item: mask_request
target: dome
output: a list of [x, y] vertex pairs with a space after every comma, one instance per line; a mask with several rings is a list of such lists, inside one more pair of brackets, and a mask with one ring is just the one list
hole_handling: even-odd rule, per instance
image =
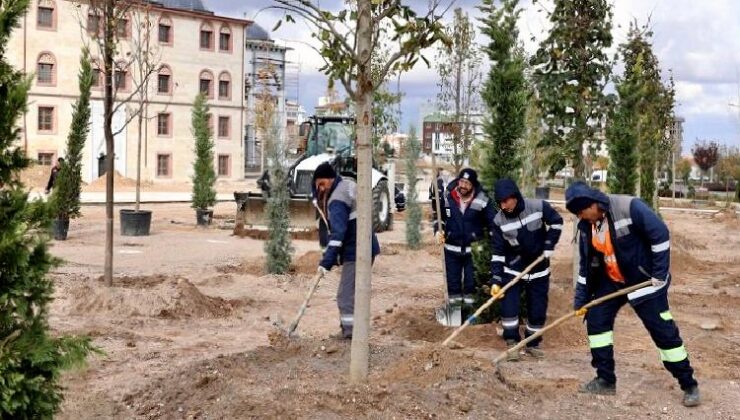
[[254, 40], [267, 41], [271, 40], [269, 33], [255, 22], [248, 25], [245, 31], [245, 36], [247, 40]]
[[157, 2], [168, 8], [187, 10], [193, 11], [210, 12], [203, 4], [202, 0], [158, 0]]

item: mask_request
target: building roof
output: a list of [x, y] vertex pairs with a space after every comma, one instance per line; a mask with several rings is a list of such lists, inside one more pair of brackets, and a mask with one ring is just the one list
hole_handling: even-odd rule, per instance
[[157, 0], [154, 2], [158, 3], [167, 8], [169, 8], [185, 10], [201, 12], [212, 12], [206, 8], [201, 0]]
[[245, 36], [247, 40], [251, 40], [270, 41], [271, 39], [268, 32], [258, 24], [254, 22], [248, 26], [245, 31]]

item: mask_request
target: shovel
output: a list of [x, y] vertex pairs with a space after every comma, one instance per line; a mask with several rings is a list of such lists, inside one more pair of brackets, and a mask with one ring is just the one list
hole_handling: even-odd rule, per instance
[[498, 299], [504, 296], [505, 292], [514, 285], [544, 259], [544, 255], [541, 255], [529, 265], [520, 273], [505, 285], [497, 294], [493, 296], [479, 308], [476, 312], [466, 319], [465, 323], [453, 332], [443, 343], [444, 346], [448, 346], [454, 338], [458, 336], [463, 330], [476, 320], [479, 315], [489, 307]]
[[313, 278], [313, 283], [310, 289], [295, 318], [291, 323], [286, 331], [286, 334], [289, 338], [296, 329], [307, 308], [309, 302], [311, 298], [317, 289], [320, 282], [323, 277], [323, 274], [318, 274]]
[[557, 326], [570, 318], [578, 316], [581, 309], [588, 309], [609, 300], [652, 285], [652, 281], [646, 281], [636, 285], [617, 291], [594, 300], [585, 305], [578, 310], [569, 313], [559, 318], [549, 325], [536, 332], [532, 335], [521, 341], [515, 346], [505, 351], [494, 360], [494, 364], [496, 365], [507, 357], [509, 353], [517, 352], [527, 344], [541, 336], [547, 331]]
[[[444, 298], [444, 305], [436, 309], [435, 313], [437, 321], [444, 326], [456, 327], [461, 325], [462, 321], [462, 317], [461, 308], [457, 309], [450, 308], [449, 299], [447, 288], [446, 265], [444, 251], [442, 248], [442, 271]], [[437, 178], [435, 173], [433, 181], [433, 192], [434, 190], [437, 224], [438, 231], [442, 229], [440, 193], [438, 186]], [[437, 170], [434, 154], [432, 152], [432, 165], [435, 171]]]

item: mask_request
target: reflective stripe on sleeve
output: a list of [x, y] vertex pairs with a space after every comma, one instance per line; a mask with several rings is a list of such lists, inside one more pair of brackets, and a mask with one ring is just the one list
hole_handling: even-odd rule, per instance
[[587, 284], [586, 279], [584, 276], [578, 276], [577, 283], [584, 285], [586, 285]]
[[668, 250], [670, 246], [670, 242], [669, 240], [655, 245], [652, 245], [651, 248], [652, 252], [655, 253], [664, 252]]
[[505, 262], [505, 256], [497, 255], [492, 255], [491, 260], [491, 262]]
[[331, 240], [328, 244], [328, 246], [337, 247], [341, 247], [342, 245], [342, 241], [335, 240]]
[[563, 226], [562, 224], [553, 224], [548, 226], [552, 229], [558, 230], [562, 230]]

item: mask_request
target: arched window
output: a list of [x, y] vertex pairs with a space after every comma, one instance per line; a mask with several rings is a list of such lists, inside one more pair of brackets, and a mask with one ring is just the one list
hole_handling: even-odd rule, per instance
[[213, 98], [213, 79], [214, 81], [213, 74], [208, 70], [204, 70], [200, 73], [199, 80], [199, 91], [205, 94], [209, 98]]
[[166, 65], [162, 65], [158, 72], [158, 84], [157, 90], [158, 94], [166, 94], [164, 95], [172, 94], [172, 72], [170, 67]]
[[55, 58], [51, 52], [42, 52], [39, 56], [37, 62], [37, 84], [43, 86], [56, 86], [56, 71], [57, 71]]
[[159, 18], [158, 29], [158, 39], [160, 44], [172, 45], [174, 37], [174, 27], [171, 19], [167, 16], [163, 16]]
[[200, 31], [200, 40], [199, 44], [201, 50], [213, 50], [214, 44], [214, 37], [213, 28], [211, 24], [207, 22], [203, 22], [201, 26]]
[[232, 52], [232, 41], [231, 30], [229, 26], [224, 25], [220, 28], [219, 37], [219, 52]]
[[56, 17], [57, 13], [55, 1], [51, 0], [40, 0], [36, 9], [37, 13], [37, 29], [46, 30], [56, 30]]
[[231, 78], [229, 72], [223, 71], [219, 76], [218, 94], [218, 98], [222, 100], [231, 100]]

